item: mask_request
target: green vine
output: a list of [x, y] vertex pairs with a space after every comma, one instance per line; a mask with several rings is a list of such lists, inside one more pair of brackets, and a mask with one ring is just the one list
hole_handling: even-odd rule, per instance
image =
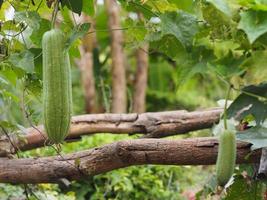
[[55, 3], [52, 15], [51, 28], [51, 29], [55, 28], [56, 17], [59, 10], [59, 0], [56, 0]]
[[228, 87], [225, 99], [224, 110], [224, 119], [223, 117], [224, 121], [224, 127], [226, 131], [227, 129], [227, 104], [230, 94], [230, 90], [231, 92], [232, 85], [228, 85], [230, 86]]

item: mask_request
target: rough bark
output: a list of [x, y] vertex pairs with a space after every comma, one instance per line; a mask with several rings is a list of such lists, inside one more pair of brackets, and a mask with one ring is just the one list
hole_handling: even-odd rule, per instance
[[[96, 105], [95, 96], [96, 98], [95, 85], [94, 75], [93, 64], [93, 48], [95, 47], [96, 39], [95, 33], [90, 33], [92, 34], [87, 34], [82, 40], [82, 45], [80, 46], [80, 50], [81, 58], [79, 62], [79, 66], [81, 73], [81, 78], [85, 99], [85, 107], [86, 113], [95, 113], [96, 111]], [[94, 22], [91, 17], [87, 16], [84, 14], [82, 14], [82, 22], [85, 23], [89, 22], [91, 25], [89, 31], [92, 32], [95, 30], [94, 27]]]
[[137, 71], [136, 71], [134, 87], [133, 104], [133, 112], [140, 113], [146, 112], [145, 111], [146, 100], [145, 102], [146, 96], [147, 81], [148, 71], [148, 53], [147, 55], [148, 49], [148, 43], [141, 48], [138, 49], [136, 53], [137, 67]]
[[123, 36], [120, 23], [120, 17], [119, 15], [120, 11], [119, 7], [116, 2], [116, 0], [104, 0], [105, 4], [108, 14], [108, 24], [110, 32], [111, 40], [111, 48], [112, 70], [112, 112], [115, 113], [125, 113], [127, 109], [126, 81], [125, 68], [123, 58], [124, 58], [123, 49]]
[[[179, 134], [183, 134], [188, 132], [212, 127], [219, 120], [222, 109], [220, 108], [215, 108], [210, 110], [189, 112], [185, 110], [136, 114], [137, 113], [127, 114], [97, 114], [74, 116], [72, 120], [71, 128], [67, 140], [79, 139], [83, 135], [98, 133], [107, 133], [126, 134], [124, 133], [135, 134], [137, 133], [146, 134], [142, 137], [150, 137], [159, 138]], [[24, 134], [19, 137], [12, 135], [12, 143], [16, 146], [15, 150], [6, 137], [0, 138], [0, 157], [15, 153], [19, 149], [22, 151], [28, 150], [43, 146], [48, 143], [46, 135], [44, 134], [44, 130], [42, 126], [38, 126], [37, 128], [28, 128]]]
[[[33, 183], [56, 182], [64, 178], [71, 180], [77, 180], [102, 173], [121, 168], [134, 165], [154, 164], [171, 165], [208, 165], [215, 164], [217, 155], [218, 140], [214, 138], [194, 138], [192, 139], [170, 140], [147, 139], [143, 140], [139, 139], [135, 140], [123, 141], [112, 143], [101, 147], [66, 155], [54, 157], [36, 158], [16, 159], [0, 158], [0, 182], [11, 183]], [[250, 148], [251, 144], [242, 142], [237, 142], [237, 163], [250, 163], [259, 162], [260, 158], [260, 150], [251, 152]]]

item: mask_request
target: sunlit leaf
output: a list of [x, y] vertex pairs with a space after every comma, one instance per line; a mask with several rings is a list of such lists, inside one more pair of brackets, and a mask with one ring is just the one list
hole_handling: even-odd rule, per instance
[[267, 32], [267, 12], [261, 11], [257, 11], [249, 10], [241, 13], [241, 19], [239, 23], [238, 28], [243, 30], [247, 35], [250, 42], [251, 43], [252, 43], [258, 38], [262, 35]]
[[214, 5], [214, 6], [228, 17], [231, 17], [232, 13], [231, 14], [231, 10], [229, 6], [230, 5], [228, 5], [226, 0], [207, 0], [207, 2], [208, 2]]
[[160, 16], [161, 22], [161, 29], [162, 35], [166, 35], [170, 34], [175, 36], [181, 43], [185, 48], [188, 47], [192, 46], [193, 37], [194, 37], [198, 30], [197, 19], [196, 17], [188, 13], [180, 11], [176, 12], [171, 12], [163, 14]]

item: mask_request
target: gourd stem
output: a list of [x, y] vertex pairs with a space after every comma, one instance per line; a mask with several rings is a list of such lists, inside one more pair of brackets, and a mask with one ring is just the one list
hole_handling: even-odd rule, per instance
[[227, 102], [229, 98], [230, 93], [232, 86], [233, 85], [229, 85], [229, 87], [228, 87], [225, 99], [224, 110], [224, 127], [226, 131], [227, 129]]
[[56, 0], [55, 3], [52, 15], [51, 28], [51, 29], [55, 28], [56, 17], [58, 12], [59, 6], [59, 0]]

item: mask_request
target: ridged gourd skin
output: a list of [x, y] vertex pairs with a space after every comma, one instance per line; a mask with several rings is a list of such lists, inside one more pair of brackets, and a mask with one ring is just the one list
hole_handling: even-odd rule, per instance
[[223, 186], [228, 182], [232, 175], [233, 174], [236, 161], [236, 137], [234, 132], [229, 130], [226, 130], [220, 135], [219, 140], [219, 146], [217, 159], [216, 166], [216, 171], [217, 181], [218, 185]]
[[72, 108], [72, 100], [71, 77], [71, 72], [69, 55], [65, 47], [65, 42], [66, 42], [64, 34], [61, 30], [57, 29], [52, 29], [52, 30], [45, 32], [42, 38], [43, 71], [43, 111], [44, 125], [46, 133], [50, 141], [57, 144], [62, 142], [68, 134], [70, 125]]

